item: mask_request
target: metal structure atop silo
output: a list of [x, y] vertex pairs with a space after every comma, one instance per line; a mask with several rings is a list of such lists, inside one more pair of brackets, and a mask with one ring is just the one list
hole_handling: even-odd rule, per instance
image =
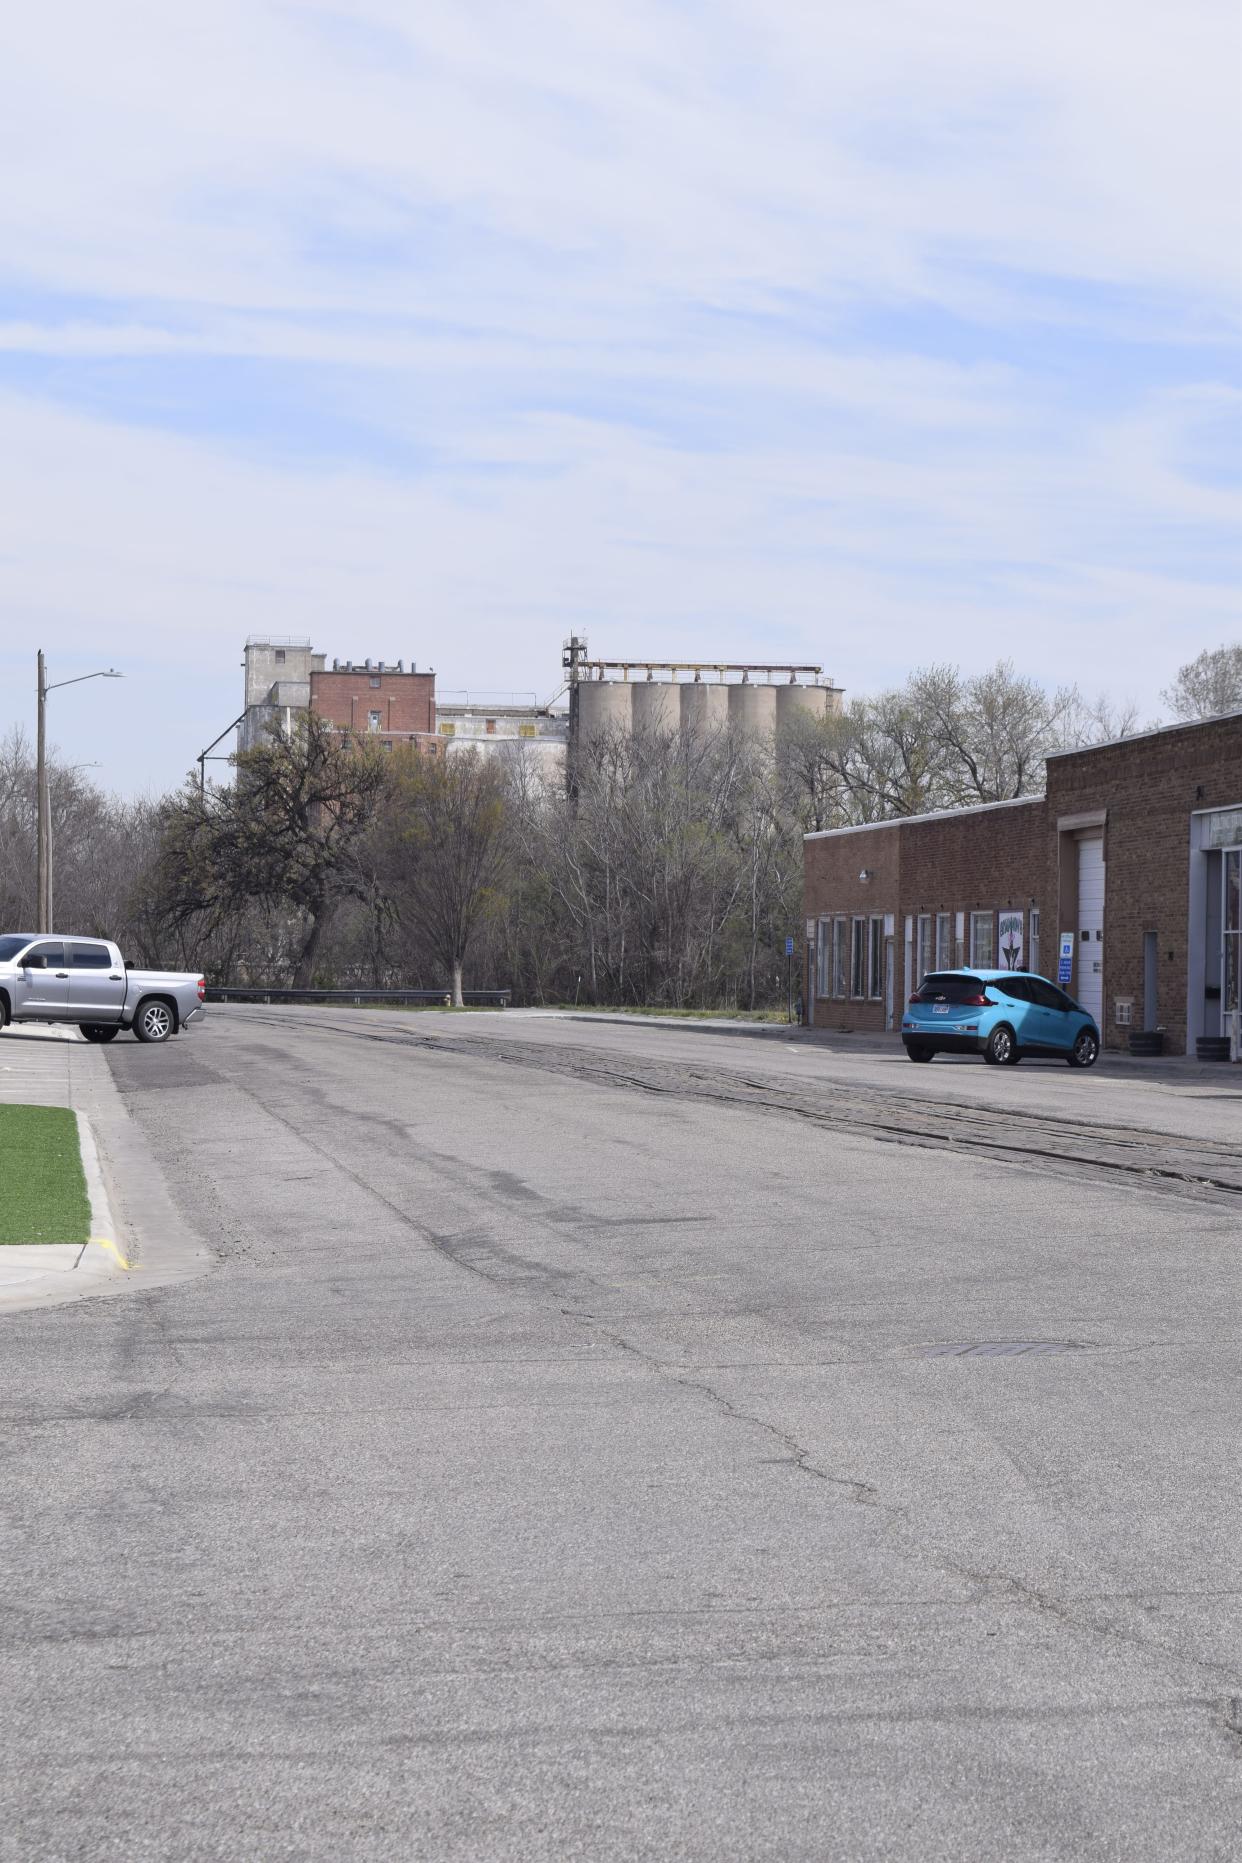
[[821, 665], [802, 664], [590, 659], [586, 638], [574, 635], [564, 642], [562, 663], [570, 698], [571, 743], [608, 731], [670, 732], [677, 728], [698, 733], [728, 725], [747, 734], [768, 736], [798, 716], [818, 718], [841, 710], [843, 690], [824, 678]]

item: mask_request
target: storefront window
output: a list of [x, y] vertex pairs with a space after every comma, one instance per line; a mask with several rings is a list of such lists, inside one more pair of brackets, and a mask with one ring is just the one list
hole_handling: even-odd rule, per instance
[[1235, 1037], [1235, 1059], [1242, 1045], [1242, 849], [1235, 848], [1224, 854], [1224, 965], [1222, 1001], [1222, 1031]]
[[936, 916], [936, 953], [935, 964], [937, 970], [945, 970], [953, 968], [952, 926], [952, 915], [946, 911]]
[[917, 924], [916, 980], [921, 982], [922, 978], [928, 974], [932, 967], [931, 956], [931, 931], [932, 921], [930, 915], [919, 915]]
[[847, 932], [847, 919], [839, 918], [834, 921], [833, 930], [833, 978], [832, 993], [834, 997], [842, 998], [846, 997], [847, 969], [846, 936]]
[[994, 920], [992, 912], [972, 912], [970, 922], [971, 935], [970, 942], [970, 964], [977, 968], [993, 968], [995, 964], [994, 939]]
[[816, 994], [820, 997], [828, 997], [831, 992], [831, 973], [830, 969], [831, 947], [831, 919], [821, 918], [817, 926], [816, 959]]
[[866, 932], [866, 918], [856, 917], [852, 920], [851, 935], [851, 996], [856, 999], [864, 998], [866, 994], [866, 965], [867, 955]]
[[883, 990], [883, 917], [874, 915], [870, 920], [869, 937], [869, 957], [868, 970], [870, 999], [877, 1000], [881, 998]]

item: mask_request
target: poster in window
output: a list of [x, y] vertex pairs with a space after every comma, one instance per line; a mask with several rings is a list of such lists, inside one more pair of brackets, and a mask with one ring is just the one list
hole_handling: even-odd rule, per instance
[[1010, 970], [1020, 970], [1023, 964], [1024, 946], [1024, 918], [1021, 912], [1003, 912], [999, 913], [999, 947], [1003, 965]]

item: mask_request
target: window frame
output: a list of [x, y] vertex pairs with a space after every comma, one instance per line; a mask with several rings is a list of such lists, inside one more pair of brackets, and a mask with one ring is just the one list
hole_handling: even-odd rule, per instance
[[867, 954], [868, 944], [866, 915], [852, 915], [851, 920], [850, 949], [850, 999], [863, 1002], [867, 995]]
[[884, 942], [884, 916], [880, 914], [871, 914], [868, 924], [868, 999], [879, 1002], [883, 997]]
[[[38, 968], [54, 970], [68, 969], [65, 940], [40, 936], [22, 953], [18, 968], [28, 965], [31, 957], [39, 956], [44, 960]], [[47, 959], [47, 950], [60, 950], [60, 957], [49, 963]]]
[[828, 915], [821, 915], [817, 920], [816, 943], [816, 966], [815, 995], [817, 1000], [828, 1000], [831, 995], [831, 974], [832, 918]]
[[[969, 966], [972, 970], [997, 968], [995, 959], [996, 927], [996, 912], [991, 909], [971, 910], [969, 917]], [[986, 959], [979, 954], [978, 929], [982, 922], [987, 923], [989, 950]]]
[[917, 974], [915, 988], [919, 987], [924, 976], [932, 972], [935, 966], [928, 961], [931, 955], [933, 915], [926, 913], [921, 913], [916, 916], [915, 929], [915, 969]]
[[[111, 970], [113, 961], [106, 945], [99, 941], [83, 940], [69, 940], [66, 945], [67, 968], [89, 970], [97, 972]], [[86, 962], [78, 962], [78, 953], [90, 953], [90, 959]]]
[[945, 971], [955, 968], [953, 961], [953, 916], [951, 911], [938, 911], [935, 915], [935, 971]]
[[848, 966], [847, 933], [848, 920], [843, 914], [833, 918], [832, 961], [832, 996], [834, 1000], [842, 1001], [847, 999], [847, 987], [849, 979]]

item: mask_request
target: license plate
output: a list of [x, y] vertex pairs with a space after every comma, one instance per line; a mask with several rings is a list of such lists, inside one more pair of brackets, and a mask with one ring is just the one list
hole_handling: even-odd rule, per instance
[[950, 1006], [947, 1004], [933, 1004], [933, 1013], [939, 1015], [948, 1015]]

